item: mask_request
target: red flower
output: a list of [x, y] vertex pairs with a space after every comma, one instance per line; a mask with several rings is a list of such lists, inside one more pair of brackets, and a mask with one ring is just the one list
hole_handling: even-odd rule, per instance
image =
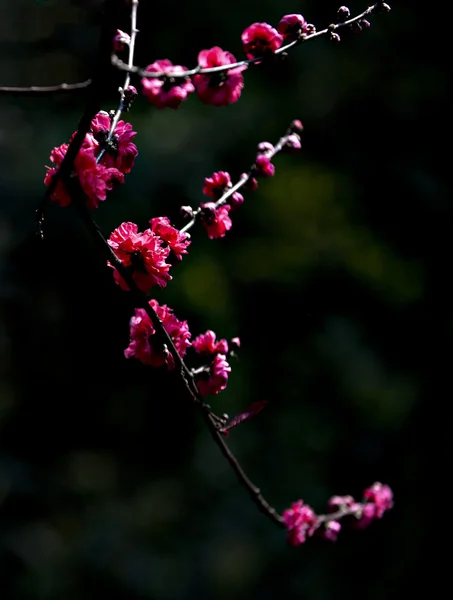
[[226, 388], [229, 374], [231, 372], [231, 368], [226, 359], [225, 355], [221, 354], [216, 354], [210, 366], [208, 374], [203, 374], [195, 381], [200, 394], [203, 397], [211, 394], [216, 395], [221, 391]]
[[168, 217], [157, 217], [150, 220], [151, 230], [157, 235], [161, 237], [163, 241], [167, 243], [170, 248], [173, 252], [177, 259], [182, 260], [182, 254], [187, 254], [187, 247], [191, 244], [189, 234], [185, 233], [181, 234], [179, 230], [171, 226]]
[[[135, 283], [142, 291], [147, 292], [155, 285], [165, 287], [168, 280], [173, 279], [169, 273], [170, 265], [165, 262], [170, 252], [169, 246], [164, 247], [162, 238], [149, 229], [139, 234], [137, 225], [127, 221], [111, 233], [108, 243], [117, 257], [125, 267], [129, 267]], [[123, 290], [129, 290], [129, 287], [113, 265], [109, 261], [107, 265], [113, 268], [115, 281]]]
[[[205, 103], [217, 106], [226, 106], [237, 101], [241, 94], [242, 89], [244, 85], [242, 71], [248, 68], [245, 64], [227, 71], [223, 71], [211, 75], [199, 74], [193, 76], [192, 80], [199, 98]], [[198, 64], [203, 68], [210, 68], [237, 63], [236, 58], [229, 52], [223, 50], [216, 46], [208, 50], [201, 51], [198, 56]]]
[[231, 228], [232, 222], [228, 214], [231, 209], [230, 205], [224, 205], [220, 207], [216, 207], [214, 202], [209, 202], [207, 203], [202, 203], [200, 206], [202, 210], [201, 215], [201, 221], [207, 232], [210, 239], [224, 237], [225, 233]]
[[280, 21], [277, 27], [278, 32], [281, 34], [286, 42], [296, 41], [301, 35], [307, 32], [307, 24], [303, 16], [299, 14], [290, 14], [284, 16]]
[[[155, 344], [152, 337], [155, 333], [155, 329], [148, 315], [144, 309], [136, 309], [135, 314], [130, 321], [130, 341], [129, 346], [125, 349], [124, 354], [126, 358], [134, 357], [143, 363], [158, 367], [166, 364], [168, 369], [174, 369], [175, 363], [173, 355], [160, 345]], [[190, 338], [191, 335], [188, 326], [187, 321], [180, 321], [174, 316], [173, 312], [168, 306], [164, 305], [160, 306], [156, 300], [150, 300], [149, 304], [155, 311], [162, 322], [165, 329], [170, 335], [180, 356], [184, 356], [188, 347], [191, 345]]]
[[252, 59], [258, 57], [271, 53], [273, 53], [282, 46], [283, 38], [278, 31], [266, 23], [255, 23], [245, 29], [241, 36], [244, 50], [248, 59]]
[[153, 73], [165, 73], [169, 77], [159, 78], [142, 78], [141, 82], [143, 93], [150, 103], [160, 109], [168, 107], [175, 109], [179, 107], [182, 101], [186, 99], [189, 93], [192, 93], [195, 89], [190, 79], [183, 77], [177, 77], [177, 75], [182, 73], [188, 69], [179, 65], [173, 65], [171, 61], [165, 59], [156, 61], [146, 67], [146, 71]]

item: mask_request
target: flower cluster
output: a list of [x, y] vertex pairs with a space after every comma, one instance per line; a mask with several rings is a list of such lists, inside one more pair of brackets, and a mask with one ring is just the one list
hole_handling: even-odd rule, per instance
[[[283, 43], [299, 39], [308, 31], [314, 31], [313, 27], [308, 25], [302, 15], [291, 14], [283, 16], [276, 29], [267, 23], [261, 22], [254, 23], [245, 29], [241, 36], [243, 49], [247, 60], [238, 62], [233, 54], [217, 46], [203, 50], [198, 55], [198, 68], [191, 71], [180, 65], [173, 65], [169, 59], [158, 60], [146, 67], [145, 71], [156, 74], [156, 77], [143, 77], [141, 81], [143, 94], [151, 104], [160, 109], [168, 107], [176, 109], [192, 92], [196, 92], [202, 102], [216, 106], [226, 106], [238, 100], [244, 87], [243, 74], [249, 63], [257, 64], [263, 60], [272, 56], [281, 48]], [[123, 48], [127, 42], [123, 33], [118, 31], [115, 41], [115, 48]]]
[[[124, 182], [124, 174], [129, 173], [132, 168], [138, 152], [136, 147], [132, 140], [136, 134], [129, 123], [122, 121], [118, 122], [113, 132], [111, 133], [111, 120], [108, 113], [100, 111], [91, 122], [90, 131], [86, 134], [80, 149], [74, 161], [72, 176], [77, 178], [81, 188], [87, 199], [87, 206], [91, 209], [97, 208], [100, 202], [106, 199], [107, 191]], [[50, 159], [54, 166], [47, 166], [47, 171], [44, 181], [45, 185], [49, 186], [65, 157], [69, 144], [65, 143], [53, 149], [50, 155]], [[63, 181], [59, 181], [56, 186], [51, 196], [51, 200], [62, 206], [68, 206], [72, 201]]]
[[271, 160], [278, 151], [296, 152], [301, 149], [300, 133], [303, 129], [302, 123], [298, 120], [294, 120], [288, 131], [276, 146], [268, 142], [262, 142], [258, 145], [255, 161], [248, 172], [241, 175], [239, 183], [234, 186], [235, 191], [232, 190], [233, 186], [229, 172], [222, 171], [215, 172], [211, 177], [205, 178], [202, 193], [213, 199], [208, 202], [200, 203], [197, 214], [189, 207], [183, 207], [184, 215], [193, 219], [194, 215], [199, 214], [202, 223], [207, 232], [210, 239], [221, 238], [232, 228], [230, 213], [236, 209], [244, 203], [244, 197], [237, 189], [242, 186], [251, 192], [258, 188], [258, 178], [264, 178], [274, 176], [275, 168]]
[[[203, 368], [198, 370], [199, 374], [196, 380], [197, 387], [201, 396], [216, 395], [226, 387], [231, 368], [225, 357], [229, 352], [229, 346], [227, 340], [223, 339], [216, 341], [216, 335], [213, 331], [209, 330], [203, 334], [198, 336], [193, 342], [193, 347], [197, 354], [211, 362]], [[232, 343], [233, 347], [239, 347], [240, 343], [238, 338], [233, 338]]]
[[[165, 305], [161, 306], [154, 300], [150, 300], [149, 304], [156, 313], [173, 342], [180, 356], [184, 356], [188, 347], [192, 346], [199, 357], [203, 358], [206, 362], [202, 367], [192, 370], [200, 396], [216, 395], [226, 388], [231, 368], [227, 360], [227, 354], [232, 355], [240, 345], [239, 338], [233, 338], [230, 343], [231, 350], [227, 341], [223, 339], [216, 341], [216, 334], [210, 330], [194, 339], [191, 344], [190, 340], [191, 336], [187, 322], [178, 320], [171, 309]], [[130, 322], [130, 342], [125, 351], [126, 358], [134, 357], [141, 362], [156, 367], [166, 365], [168, 369], [173, 369], [175, 364], [173, 356], [164, 345], [157, 345], [151, 337], [156, 333], [150, 318], [144, 309], [136, 309], [135, 313]]]
[[[183, 254], [187, 254], [187, 248], [190, 243], [189, 234], [183, 233], [171, 226], [168, 217], [160, 217], [151, 219], [149, 228], [143, 232], [139, 232], [136, 224], [129, 222], [122, 223], [118, 228], [113, 231], [108, 240], [108, 244], [124, 267], [128, 268], [135, 283], [140, 290], [147, 292], [156, 285], [163, 287], [173, 278], [169, 275], [170, 263], [166, 263], [171, 251], [177, 259], [181, 259]], [[114, 265], [108, 261], [108, 265], [114, 269], [114, 277], [117, 284], [124, 290], [129, 290], [129, 287]]]
[[[173, 356], [164, 345], [158, 345], [152, 337], [155, 333], [155, 329], [150, 318], [143, 308], [135, 309], [135, 314], [130, 321], [130, 341], [129, 346], [125, 349], [124, 354], [126, 358], [134, 357], [143, 363], [155, 367], [159, 367], [165, 364], [169, 370], [175, 368], [175, 361]], [[159, 305], [157, 301], [153, 299], [148, 302], [155, 312], [173, 341], [178, 354], [182, 357], [186, 354], [187, 349], [191, 344], [190, 339], [191, 335], [186, 321], [181, 321], [177, 319], [170, 308], [165, 305]]]
[[305, 542], [307, 538], [315, 534], [331, 541], [335, 541], [341, 529], [340, 519], [344, 519], [349, 526], [356, 529], [362, 529], [366, 527], [376, 518], [380, 519], [386, 511], [393, 507], [393, 494], [390, 486], [377, 482], [363, 491], [363, 502], [358, 502], [351, 496], [333, 496], [328, 503], [328, 513], [324, 515], [318, 515], [300, 499], [283, 512], [283, 522], [287, 531], [287, 540], [290, 545], [296, 546]]

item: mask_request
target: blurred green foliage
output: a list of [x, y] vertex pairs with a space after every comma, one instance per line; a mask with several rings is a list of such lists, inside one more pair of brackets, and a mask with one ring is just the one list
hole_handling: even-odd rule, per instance
[[[449, 107], [449, 62], [445, 36], [434, 33], [426, 44], [426, 14], [414, 2], [396, 2], [390, 15], [377, 16], [364, 36], [345, 35], [340, 46], [320, 40], [294, 50], [283, 64], [248, 71], [241, 101], [225, 110], [204, 106], [193, 96], [179, 111], [157, 111], [138, 98], [130, 113], [140, 153], [133, 171], [95, 214], [105, 234], [129, 219], [144, 227], [152, 216], [167, 215], [177, 224], [179, 206], [200, 203], [203, 178], [220, 169], [237, 176], [252, 162], [258, 141], [276, 141], [294, 117], [305, 124], [302, 153], [276, 157], [276, 178], [264, 181], [233, 217], [233, 229], [225, 239], [209, 242], [201, 228], [194, 231], [191, 252], [173, 271], [174, 280], [156, 296], [188, 321], [194, 334], [213, 328], [221, 337], [241, 336], [242, 348], [226, 392], [211, 401], [216, 411], [232, 414], [255, 400], [269, 400], [267, 410], [232, 434], [230, 443], [248, 472], [280, 511], [299, 496], [322, 512], [330, 494], [359, 493], [377, 478], [391, 485], [397, 498], [394, 511], [368, 531], [342, 534], [336, 546], [314, 540], [297, 550], [286, 548], [283, 534], [253, 508], [173, 377], [123, 359], [132, 308], [128, 296], [119, 290], [73, 211], [50, 208], [42, 244], [33, 237], [33, 212], [43, 192], [42, 181], [51, 148], [68, 140], [83, 109], [85, 93], [42, 98], [0, 97], [0, 599], [29, 600], [174, 600], [212, 598], [395, 599], [433, 579], [422, 555], [434, 530], [432, 504], [442, 477], [447, 422], [441, 411], [449, 401], [452, 330], [451, 294], [447, 289], [451, 210], [448, 153], [442, 150]], [[28, 85], [79, 81], [90, 75], [100, 19], [98, 0], [18, 1], [0, 3], [0, 85]], [[338, 4], [268, 0], [249, 4], [235, 0], [221, 6], [205, 0], [185, 4], [171, 0], [162, 4], [140, 2], [137, 62], [144, 65], [166, 56], [176, 64], [194, 66], [198, 51], [217, 44], [241, 57], [240, 32], [253, 21], [277, 22], [284, 13], [299, 12], [321, 28], [333, 20]], [[105, 110], [115, 107], [117, 79], [105, 95]], [[357, 1], [349, 7], [353, 13], [366, 7]], [[126, 12], [120, 28], [129, 29]]]

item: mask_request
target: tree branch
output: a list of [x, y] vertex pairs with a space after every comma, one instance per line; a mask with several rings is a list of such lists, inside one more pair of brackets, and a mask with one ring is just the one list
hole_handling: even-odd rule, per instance
[[48, 95], [56, 93], [71, 92], [83, 90], [89, 87], [91, 83], [91, 79], [86, 80], [81, 82], [69, 84], [63, 83], [51, 86], [32, 86], [28, 87], [14, 86], [0, 86], [0, 94], [6, 95], [6, 94], [26, 96], [44, 95]]

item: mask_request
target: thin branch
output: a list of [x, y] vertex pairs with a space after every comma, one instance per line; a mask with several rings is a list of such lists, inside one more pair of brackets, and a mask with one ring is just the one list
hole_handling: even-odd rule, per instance
[[[124, 83], [122, 88], [119, 89], [120, 93], [120, 101], [117, 109], [112, 121], [106, 143], [110, 142], [112, 138], [117, 125], [120, 119], [122, 112], [129, 110], [131, 99], [127, 97], [127, 90], [130, 84], [130, 72], [127, 72]], [[136, 37], [138, 32], [137, 25], [137, 12], [139, 3], [138, 0], [132, 0], [131, 9], [131, 30], [129, 46], [128, 61], [128, 67], [132, 67], [134, 59]], [[105, 153], [107, 145], [100, 152], [97, 158], [97, 162], [99, 162]]]
[[86, 207], [81, 187], [76, 180], [71, 180], [72, 194], [78, 213], [103, 255], [117, 270], [128, 286], [136, 307], [144, 309], [154, 325], [156, 332], [156, 342], [167, 346], [174, 358], [176, 366], [180, 374], [186, 388], [195, 404], [200, 410], [211, 435], [223, 455], [230, 465], [236, 475], [239, 482], [247, 491], [252, 500], [259, 510], [280, 527], [284, 527], [282, 518], [278, 513], [265, 499], [261, 493], [259, 488], [252, 483], [229, 448], [219, 430], [218, 417], [211, 413], [209, 406], [205, 404], [197, 389], [192, 373], [178, 352], [171, 337], [164, 327], [162, 322], [150, 304], [147, 296], [137, 286], [131, 272], [116, 256]]
[[[217, 208], [225, 204], [231, 196], [244, 186], [245, 186], [250, 179], [254, 175], [256, 167], [254, 163], [250, 168], [248, 172], [243, 174], [235, 185], [227, 189], [223, 195], [215, 202], [215, 207]], [[295, 131], [291, 125], [284, 135], [279, 140], [272, 150], [260, 153], [265, 155], [270, 159], [280, 152], [285, 146], [288, 140], [289, 136], [294, 135]], [[182, 233], [187, 233], [193, 226], [203, 210], [200, 208], [193, 210], [191, 220], [179, 231]]]
[[28, 87], [0, 86], [0, 94], [6, 94], [27, 96], [44, 95], [65, 92], [71, 92], [83, 90], [89, 87], [91, 83], [91, 79], [86, 80], [81, 82], [69, 84], [65, 83], [51, 86], [32, 86]]
[[246, 59], [230, 64], [207, 68], [201, 68], [199, 65], [192, 69], [175, 73], [153, 72], [149, 72], [145, 68], [137, 66], [133, 66], [121, 60], [116, 54], [112, 54], [111, 59], [111, 64], [120, 70], [146, 78], [151, 79], [155, 78], [166, 79], [172, 78], [179, 79], [190, 77], [199, 74], [211, 75], [229, 71], [235, 68], [254, 65], [266, 61], [271, 57], [275, 55], [282, 55], [294, 47], [311, 40], [332, 34], [341, 28], [349, 26], [380, 10], [388, 11], [390, 8], [386, 3], [379, 1], [356, 16], [343, 22], [334, 23], [322, 30], [307, 34], [302, 34], [300, 38], [285, 45], [276, 50], [272, 55], [256, 57], [250, 59]]

